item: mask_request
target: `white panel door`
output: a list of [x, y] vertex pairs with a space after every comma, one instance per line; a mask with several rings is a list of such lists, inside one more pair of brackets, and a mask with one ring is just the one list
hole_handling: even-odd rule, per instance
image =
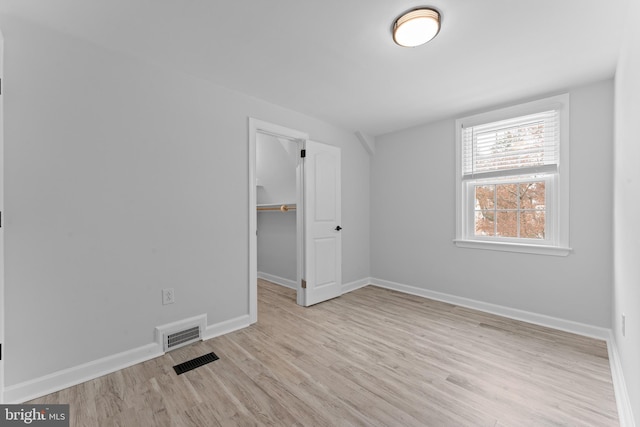
[[305, 293], [303, 300], [306, 307], [341, 295], [342, 288], [341, 267], [342, 259], [341, 228], [341, 153], [340, 148], [307, 140], [305, 149], [306, 153], [304, 160], [304, 273], [306, 281], [306, 288], [301, 289]]

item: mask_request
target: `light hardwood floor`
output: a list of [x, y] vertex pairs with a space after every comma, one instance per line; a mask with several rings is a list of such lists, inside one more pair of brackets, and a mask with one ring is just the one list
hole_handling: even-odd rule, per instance
[[[259, 322], [249, 328], [173, 351], [166, 355], [33, 401], [37, 403], [71, 403], [71, 426], [249, 426], [253, 425], [304, 426], [520, 426], [575, 425], [612, 426], [618, 422], [606, 346], [604, 342], [375, 287], [366, 287], [310, 308], [297, 307], [293, 290], [259, 281]], [[221, 359], [177, 377], [171, 366], [212, 351]]]

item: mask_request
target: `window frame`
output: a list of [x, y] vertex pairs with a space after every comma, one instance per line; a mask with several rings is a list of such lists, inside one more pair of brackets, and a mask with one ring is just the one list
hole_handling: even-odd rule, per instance
[[[569, 133], [570, 99], [568, 93], [456, 119], [456, 235], [454, 242], [458, 247], [561, 256], [567, 256], [572, 250], [569, 245]], [[463, 127], [469, 127], [528, 115], [552, 109], [559, 110], [559, 154], [557, 172], [542, 173], [535, 179], [547, 182], [545, 196], [545, 239], [512, 238], [491, 236], [475, 236], [475, 199], [474, 186], [482, 183], [491, 184], [511, 182], [521, 182], [534, 180], [535, 174], [519, 174], [515, 172], [509, 176], [497, 177], [463, 179], [462, 160]]]

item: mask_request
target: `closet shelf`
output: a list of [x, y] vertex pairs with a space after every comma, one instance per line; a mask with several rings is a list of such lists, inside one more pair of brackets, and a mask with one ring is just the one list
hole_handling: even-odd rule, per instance
[[282, 204], [258, 204], [257, 206], [257, 210], [260, 211], [275, 211], [286, 212], [290, 210], [295, 210], [296, 208], [296, 204], [294, 203], [286, 203]]

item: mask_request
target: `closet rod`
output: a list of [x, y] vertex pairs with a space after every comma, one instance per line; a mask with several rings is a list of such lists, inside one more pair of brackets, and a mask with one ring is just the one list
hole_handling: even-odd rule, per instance
[[275, 207], [257, 207], [258, 212], [259, 211], [277, 211], [286, 212], [290, 210], [295, 210], [296, 206], [295, 205], [289, 206], [284, 204], [278, 207], [274, 206]]

